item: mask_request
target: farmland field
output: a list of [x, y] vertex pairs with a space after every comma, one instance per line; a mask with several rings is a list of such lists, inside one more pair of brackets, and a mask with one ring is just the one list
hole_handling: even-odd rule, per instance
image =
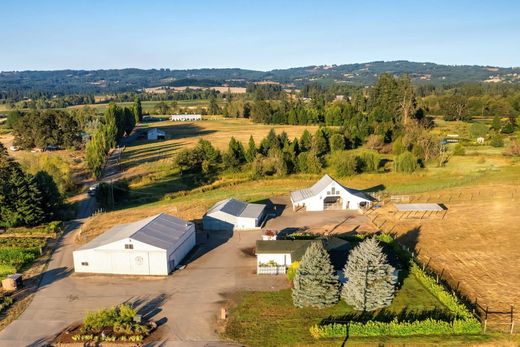
[[[166, 141], [148, 141], [144, 140], [135, 142], [126, 148], [123, 157], [122, 163], [128, 171], [127, 174], [132, 176], [143, 172], [143, 164], [156, 162], [160, 160], [172, 158], [175, 153], [182, 147], [193, 147], [201, 138], [209, 141], [217, 148], [223, 150], [227, 149], [230, 137], [233, 136], [238, 140], [242, 141], [245, 146], [251, 134], [258, 145], [261, 140], [272, 128], [279, 132], [286, 131], [290, 138], [299, 137], [306, 128], [313, 133], [317, 128], [317, 126], [295, 126], [255, 124], [247, 119], [222, 119], [206, 120], [190, 123], [176, 123], [169, 121], [149, 123], [145, 123], [146, 127], [152, 128], [156, 127], [166, 132]], [[153, 168], [147, 167], [146, 172], [148, 173], [153, 172]]]
[[415, 197], [413, 202], [436, 202], [445, 204], [448, 210], [445, 218], [417, 219], [399, 219], [390, 205], [377, 212], [382, 218], [377, 223], [387, 220], [386, 231], [390, 228], [402, 238], [403, 242], [420, 253], [419, 259], [442, 273], [450, 283], [473, 301], [477, 298], [480, 305], [489, 306], [490, 310], [508, 311], [511, 305], [518, 307], [520, 303], [520, 272], [516, 260], [520, 251], [520, 245], [517, 241], [520, 236], [520, 215], [517, 210], [520, 197], [517, 172], [517, 179], [508, 178], [506, 182], [515, 184], [500, 184], [474, 185], [462, 188], [447, 189], [430, 194], [426, 193]]

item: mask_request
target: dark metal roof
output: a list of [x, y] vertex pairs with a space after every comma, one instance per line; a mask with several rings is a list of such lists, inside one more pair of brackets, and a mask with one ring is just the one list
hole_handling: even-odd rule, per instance
[[262, 204], [256, 204], [248, 203], [232, 198], [224, 200], [218, 202], [212, 207], [208, 210], [207, 215], [217, 211], [221, 211], [230, 215], [238, 217], [254, 218], [258, 218], [263, 212], [266, 206]]

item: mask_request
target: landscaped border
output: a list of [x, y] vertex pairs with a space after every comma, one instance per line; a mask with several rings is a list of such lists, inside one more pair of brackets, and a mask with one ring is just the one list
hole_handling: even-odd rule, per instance
[[423, 271], [420, 267], [393, 238], [391, 235], [385, 234], [377, 235], [378, 240], [391, 246], [398, 254], [401, 258], [404, 254], [410, 263], [410, 274], [416, 277], [422, 285], [430, 291], [455, 317], [451, 322], [433, 319], [429, 319], [414, 321], [399, 321], [396, 319], [390, 322], [386, 322], [370, 321], [365, 323], [353, 321], [346, 323], [318, 324], [310, 327], [309, 331], [314, 338], [336, 338], [348, 336], [366, 337], [381, 336], [398, 336], [464, 334], [479, 334], [481, 331], [481, 324], [461, 301], [454, 295], [450, 293], [442, 286], [436, 283], [436, 280]]

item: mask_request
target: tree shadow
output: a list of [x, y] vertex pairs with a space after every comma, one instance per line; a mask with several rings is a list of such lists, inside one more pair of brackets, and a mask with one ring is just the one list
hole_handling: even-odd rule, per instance
[[372, 321], [388, 323], [396, 320], [399, 322], [409, 322], [420, 321], [428, 319], [432, 319], [451, 323], [457, 318], [449, 311], [438, 308], [428, 309], [410, 309], [406, 307], [397, 312], [387, 309], [383, 309], [369, 312], [359, 311], [353, 312], [340, 316], [330, 316], [321, 320], [320, 325], [337, 324], [349, 324], [352, 322], [365, 323]]
[[151, 298], [148, 296], [130, 298], [122, 303], [130, 305], [135, 308], [138, 314], [142, 316], [143, 320], [146, 321], [150, 320], [161, 312], [162, 310], [161, 306], [169, 299], [170, 295], [165, 293], [160, 294]]

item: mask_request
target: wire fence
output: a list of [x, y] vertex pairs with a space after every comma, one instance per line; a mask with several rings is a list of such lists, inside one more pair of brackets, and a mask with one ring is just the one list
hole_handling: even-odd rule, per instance
[[[435, 279], [437, 284], [442, 285], [446, 290], [459, 298], [465, 305], [469, 307], [476, 318], [482, 323], [484, 333], [489, 330], [511, 333], [509, 334], [513, 334], [515, 330], [514, 304], [507, 308], [502, 305], [488, 303], [476, 296], [472, 297], [468, 293], [469, 286], [454, 276], [444, 267], [433, 266], [433, 263], [437, 263], [433, 257], [426, 254], [423, 250], [416, 249], [412, 249], [398, 240], [400, 221], [395, 222], [388, 219], [378, 213], [377, 209], [373, 208], [365, 211], [365, 214], [379, 230], [392, 236], [399, 245], [410, 254], [412, 258], [424, 271]], [[410, 199], [410, 201], [425, 201], [423, 200], [416, 200]], [[517, 194], [515, 190], [512, 194]], [[438, 197], [433, 198], [438, 200]]]

